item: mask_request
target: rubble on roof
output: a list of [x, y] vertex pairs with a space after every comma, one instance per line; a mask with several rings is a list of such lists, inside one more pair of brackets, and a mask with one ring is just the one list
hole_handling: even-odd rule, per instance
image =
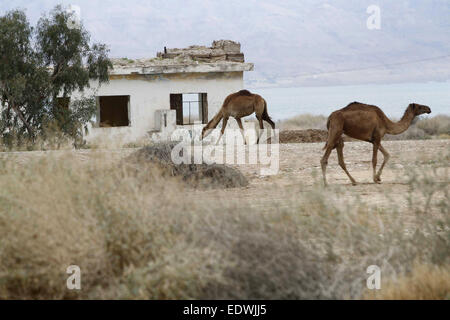
[[191, 66], [202, 64], [210, 64], [209, 69], [211, 69], [212, 64], [216, 65], [231, 65], [245, 65], [245, 70], [252, 70], [253, 64], [245, 64], [244, 54], [240, 50], [241, 48], [240, 43], [229, 40], [219, 40], [213, 42], [211, 47], [194, 45], [187, 48], [164, 48], [164, 52], [158, 52], [157, 57], [148, 59], [137, 59], [133, 60], [128, 58], [112, 59], [114, 70], [119, 70], [135, 68], [160, 69], [166, 67], [170, 67]]
[[189, 57], [192, 61], [207, 62], [227, 61], [238, 62], [244, 62], [244, 54], [240, 52], [240, 43], [229, 40], [219, 40], [213, 42], [211, 47], [201, 46], [191, 46], [187, 48], [180, 49], [176, 48], [171, 49], [169, 48], [165, 48], [164, 52], [158, 52], [156, 56], [165, 59], [172, 59], [182, 57]]

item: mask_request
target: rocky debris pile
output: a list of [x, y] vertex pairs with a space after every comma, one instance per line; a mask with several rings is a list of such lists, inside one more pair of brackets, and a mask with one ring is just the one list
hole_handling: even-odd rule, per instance
[[158, 52], [155, 58], [134, 59], [124, 58], [119, 58], [111, 59], [114, 67], [123, 68], [143, 68], [153, 66], [191, 65], [203, 63], [216, 63], [223, 64], [244, 63], [244, 54], [240, 50], [240, 43], [229, 40], [219, 40], [213, 42], [211, 47], [194, 45], [187, 48], [164, 48], [164, 52]]
[[205, 63], [212, 62], [226, 61], [237, 62], [244, 62], [244, 54], [240, 50], [241, 48], [240, 43], [229, 40], [219, 40], [213, 42], [211, 47], [193, 45], [187, 48], [164, 48], [164, 52], [158, 52], [156, 57], [164, 59], [174, 59], [182, 57], [189, 57], [191, 60]]

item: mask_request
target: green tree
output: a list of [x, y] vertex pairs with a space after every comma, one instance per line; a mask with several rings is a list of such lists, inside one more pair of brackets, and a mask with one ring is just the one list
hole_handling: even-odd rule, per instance
[[69, 109], [62, 107], [58, 97], [69, 98], [74, 91], [86, 92], [92, 80], [99, 85], [109, 80], [109, 68], [113, 68], [108, 56], [108, 50], [104, 44], [91, 43], [89, 33], [82, 24], [74, 28], [70, 23], [72, 17], [58, 5], [48, 16], [44, 15], [38, 22], [36, 28], [30, 25], [24, 12], [19, 10], [9, 12], [0, 18], [0, 134], [4, 142], [8, 142], [13, 135], [20, 139], [32, 141], [39, 136], [45, 139], [49, 127], [56, 127], [61, 132], [79, 144], [82, 139], [83, 128], [96, 112], [95, 97], [91, 95], [71, 100]]

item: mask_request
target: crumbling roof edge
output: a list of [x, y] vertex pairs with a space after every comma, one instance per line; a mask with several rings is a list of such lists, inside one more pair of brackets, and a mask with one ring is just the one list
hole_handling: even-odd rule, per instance
[[159, 74], [190, 73], [199, 73], [222, 72], [252, 71], [254, 67], [254, 63], [232, 63], [228, 62], [226, 63], [204, 63], [198, 64], [160, 65], [137, 67], [115, 66], [110, 72], [111, 75], [123, 75], [140, 74], [144, 75]]

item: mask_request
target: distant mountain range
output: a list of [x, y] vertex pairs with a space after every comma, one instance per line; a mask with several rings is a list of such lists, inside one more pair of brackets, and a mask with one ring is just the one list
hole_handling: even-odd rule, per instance
[[[126, 2], [107, 0], [100, 1], [82, 0], [75, 3], [81, 7], [82, 19], [95, 40], [111, 45], [111, 56], [135, 58], [152, 57], [164, 47], [184, 47], [195, 44], [210, 45], [213, 40], [229, 39], [241, 42], [246, 61], [255, 63], [255, 70], [245, 75], [247, 87], [268, 86], [323, 85], [422, 81], [442, 81], [450, 79], [450, 0], [331, 0], [327, 1], [311, 0], [236, 0], [221, 1], [193, 0], [160, 0], [156, 1], [130, 0]], [[29, 2], [17, 0], [12, 4], [0, 4], [1, 13], [10, 8], [25, 7], [34, 20], [44, 11], [48, 10], [61, 1], [49, 0]], [[369, 30], [365, 24], [369, 15], [365, 10], [372, 4], [379, 5], [381, 12], [381, 30]]]
[[[267, 7], [267, 23], [270, 36], [262, 33], [263, 25], [258, 32], [258, 36], [247, 37], [243, 41], [247, 58], [255, 62], [255, 72], [247, 75], [247, 82], [253, 86], [323, 85], [332, 84], [383, 83], [387, 82], [444, 81], [450, 79], [450, 1], [378, 1], [381, 12], [381, 30], [369, 30], [366, 25], [366, 21], [369, 16], [366, 12], [367, 7], [374, 1], [331, 1], [326, 3], [315, 1], [292, 1]], [[294, 8], [289, 16], [282, 10], [288, 8]], [[270, 54], [265, 54], [265, 48], [270, 49]]]

